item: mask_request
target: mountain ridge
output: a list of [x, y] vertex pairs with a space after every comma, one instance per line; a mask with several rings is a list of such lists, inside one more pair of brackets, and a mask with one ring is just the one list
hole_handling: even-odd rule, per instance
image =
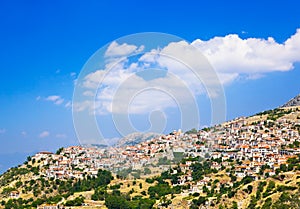
[[288, 102], [281, 106], [282, 107], [287, 107], [300, 106], [300, 94], [296, 96], [288, 101]]

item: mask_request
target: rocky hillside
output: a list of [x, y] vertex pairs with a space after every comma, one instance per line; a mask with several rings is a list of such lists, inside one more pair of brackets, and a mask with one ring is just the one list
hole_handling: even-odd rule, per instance
[[300, 106], [300, 94], [298, 95], [292, 99], [282, 106], [283, 107], [289, 107], [296, 106]]

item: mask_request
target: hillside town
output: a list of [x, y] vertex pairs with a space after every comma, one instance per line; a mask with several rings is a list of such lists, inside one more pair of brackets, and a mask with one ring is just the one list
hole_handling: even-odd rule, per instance
[[[261, 177], [260, 172], [262, 167], [267, 168], [263, 172], [264, 176], [270, 176], [275, 175], [276, 170], [289, 159], [300, 153], [299, 138], [299, 132], [300, 122], [298, 109], [290, 110], [279, 109], [274, 116], [283, 116], [272, 120], [270, 115], [266, 116], [256, 116], [248, 118], [242, 117], [214, 127], [205, 129], [191, 133], [184, 133], [180, 130], [148, 140], [133, 146], [101, 148], [74, 146], [62, 149], [59, 153], [55, 154], [48, 152], [39, 152], [32, 158], [36, 161], [43, 161], [43, 165], [45, 169], [40, 170], [45, 177], [62, 179], [65, 178], [82, 178], [86, 175], [96, 176], [98, 169], [107, 169], [116, 173], [124, 169], [141, 170], [146, 167], [150, 167], [154, 171], [157, 166], [159, 171], [168, 170], [171, 164], [175, 164], [180, 161], [175, 161], [176, 155], [188, 157], [199, 157], [209, 159], [222, 159], [218, 162], [214, 162], [213, 167], [218, 170], [223, 166], [227, 166], [230, 160], [237, 160], [241, 163], [235, 167], [235, 175], [238, 177], [252, 176], [256, 179]], [[297, 115], [295, 119], [289, 119], [284, 117], [284, 115], [294, 114], [296, 111]], [[182, 170], [188, 170], [188, 162], [186, 165], [180, 164]], [[162, 159], [170, 163], [162, 163]]]
[[[193, 129], [184, 133], [180, 129], [165, 135], [158, 135], [152, 138], [142, 140], [133, 138], [123, 141], [124, 146], [113, 146], [109, 147], [97, 146], [73, 146], [59, 149], [56, 153], [42, 151], [27, 159], [23, 166], [13, 169], [0, 178], [0, 184], [6, 185], [5, 181], [10, 182], [15, 182], [13, 187], [7, 186], [3, 188], [1, 193], [8, 201], [2, 203], [6, 205], [12, 200], [19, 200], [26, 197], [28, 190], [32, 201], [41, 209], [52, 208], [64, 208], [63, 206], [75, 204], [83, 204], [91, 206], [108, 206], [109, 202], [103, 200], [97, 189], [93, 190], [90, 184], [95, 184], [108, 175], [112, 177], [101, 183], [111, 188], [115, 187], [127, 192], [131, 182], [131, 190], [133, 194], [131, 201], [151, 201], [138, 204], [151, 204], [146, 208], [151, 208], [154, 204], [158, 208], [200, 208], [213, 208], [218, 205], [230, 205], [235, 204], [237, 208], [254, 208], [258, 200], [262, 204], [269, 204], [267, 200], [260, 200], [261, 196], [256, 191], [256, 200], [247, 199], [247, 194], [255, 193], [254, 187], [262, 193], [267, 181], [270, 188], [273, 183], [270, 179], [277, 179], [280, 183], [285, 177], [289, 180], [287, 184], [279, 185], [271, 193], [268, 188], [264, 193], [264, 197], [280, 191], [294, 189], [298, 183], [300, 166], [300, 111], [299, 107], [279, 108], [263, 112], [250, 117], [242, 117], [211, 127], [199, 130]], [[87, 202], [78, 197], [73, 200], [68, 197], [77, 191], [90, 191], [92, 196], [87, 197]], [[52, 195], [48, 192], [58, 190], [57, 200], [47, 201]], [[22, 176], [14, 176], [14, 171], [28, 176], [22, 180]], [[142, 195], [145, 199], [133, 200], [134, 196]], [[47, 186], [52, 189], [49, 191], [37, 188]], [[229, 198], [234, 198], [236, 194], [240, 196], [228, 203]], [[134, 187], [136, 181], [140, 181], [138, 189]], [[43, 202], [37, 198], [41, 196], [45, 198]], [[106, 195], [112, 195], [105, 189]], [[67, 199], [63, 199], [62, 191]], [[73, 184], [72, 193], [69, 189]]]

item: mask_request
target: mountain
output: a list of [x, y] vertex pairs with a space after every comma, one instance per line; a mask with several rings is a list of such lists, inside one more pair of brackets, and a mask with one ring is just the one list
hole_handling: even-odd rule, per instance
[[123, 138], [118, 141], [115, 146], [116, 147], [133, 146], [140, 143], [151, 139], [157, 137], [161, 135], [162, 134], [154, 133], [143, 133], [138, 132], [130, 134]]
[[292, 99], [287, 102], [287, 103], [282, 106], [283, 107], [289, 107], [296, 106], [300, 106], [300, 94], [298, 95]]

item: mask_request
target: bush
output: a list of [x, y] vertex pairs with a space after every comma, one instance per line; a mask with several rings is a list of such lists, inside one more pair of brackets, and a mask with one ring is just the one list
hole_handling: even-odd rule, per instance
[[159, 198], [168, 194], [172, 193], [172, 190], [168, 183], [164, 183], [162, 184], [158, 184], [154, 186], [150, 186], [148, 189], [148, 193], [150, 197], [150, 198], [154, 198], [159, 199]]
[[237, 202], [234, 201], [233, 204], [232, 208], [234, 209], [238, 209], [238, 205]]
[[82, 197], [77, 197], [73, 200], [71, 200], [67, 201], [65, 205], [68, 206], [81, 206], [84, 202], [84, 197], [80, 196]]
[[124, 196], [114, 195], [107, 195], [107, 197], [105, 199], [105, 204], [108, 209], [128, 209], [130, 208], [128, 203], [125, 197]]
[[249, 176], [245, 176], [241, 181], [241, 183], [243, 183], [245, 185], [251, 183], [253, 180], [253, 178]]
[[154, 183], [154, 179], [150, 178], [146, 178], [145, 182], [146, 180], [146, 184], [147, 183], [151, 184]]
[[262, 209], [270, 209], [272, 204], [272, 199], [271, 198], [267, 198], [263, 206], [262, 205]]
[[193, 197], [197, 197], [201, 195], [197, 192], [196, 192], [192, 194]]
[[199, 208], [199, 206], [204, 205], [206, 201], [206, 198], [202, 196], [201, 196], [197, 199], [193, 199], [192, 202], [191, 208]]
[[255, 197], [253, 196], [251, 196], [251, 198], [250, 202], [248, 206], [248, 209], [255, 209], [257, 205], [257, 201]]
[[286, 190], [291, 190], [292, 191], [297, 189], [297, 187], [290, 186], [280, 185], [277, 187], [277, 191], [279, 192], [288, 191]]
[[272, 194], [272, 192], [275, 187], [275, 182], [274, 181], [270, 181], [265, 192], [264, 191], [263, 196], [264, 198]]
[[115, 189], [120, 189], [121, 185], [120, 187], [120, 184], [118, 184], [110, 186], [110, 189], [114, 190]]
[[248, 185], [247, 188], [247, 193], [250, 193], [248, 194], [252, 193], [253, 187], [252, 185]]

